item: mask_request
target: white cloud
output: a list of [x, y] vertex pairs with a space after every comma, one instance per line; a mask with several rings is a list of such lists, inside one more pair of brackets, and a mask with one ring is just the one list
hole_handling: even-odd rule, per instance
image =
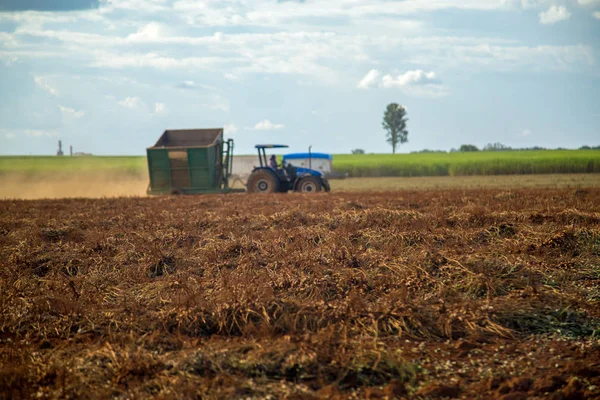
[[167, 113], [167, 109], [165, 104], [164, 103], [156, 102], [155, 105], [154, 110], [154, 114], [159, 115], [166, 115]]
[[402, 88], [411, 85], [419, 85], [438, 84], [439, 82], [434, 71], [427, 72], [420, 70], [416, 70], [408, 71], [403, 74], [395, 76], [388, 74], [382, 77], [380, 71], [374, 69], [369, 71], [363, 79], [358, 83], [358, 87], [365, 89], [377, 86], [385, 88], [395, 88], [393, 87]]
[[[287, 26], [291, 24], [302, 25], [311, 24], [311, 18], [320, 18], [323, 24], [323, 19], [332, 18], [346, 18], [352, 20], [360, 20], [365, 18], [409, 16], [421, 12], [428, 12], [445, 9], [457, 9], [489, 10], [513, 8], [512, 1], [507, 2], [496, 0], [415, 0], [394, 2], [377, 0], [330, 0], [318, 2], [314, 1], [296, 1], [278, 2], [267, 0], [255, 0], [251, 2], [242, 0], [207, 0], [200, 2], [196, 0], [180, 0], [175, 2], [173, 6], [176, 11], [181, 13], [185, 22], [191, 25], [206, 26], [228, 26], [232, 25], [263, 26]], [[396, 18], [396, 23], [400, 26], [404, 21]]]
[[229, 80], [236, 81], [240, 79], [238, 75], [231, 73], [226, 73], [225, 72], [224, 77]]
[[131, 34], [127, 36], [128, 41], [137, 42], [156, 41], [161, 40], [159, 39], [168, 35], [163, 26], [157, 23], [152, 22], [144, 26], [135, 33]]
[[59, 108], [63, 116], [63, 118], [68, 119], [76, 119], [80, 118], [85, 114], [84, 111], [77, 111], [72, 108], [67, 107], [60, 105], [58, 105]]
[[[339, 72], [340, 63], [360, 63], [374, 65], [381, 53], [400, 52], [407, 63], [429, 68], [441, 65], [460, 68], [469, 65], [490, 70], [550, 69], [580, 68], [593, 59], [591, 46], [578, 45], [564, 46], [521, 46], [518, 41], [480, 36], [465, 37], [414, 35], [398, 35], [392, 25], [385, 25], [379, 30], [367, 35], [345, 28], [341, 31], [310, 31], [255, 33], [217, 33], [205, 36], [179, 36], [163, 34], [161, 25], [148, 25], [139, 30], [140, 39], [131, 40], [132, 35], [122, 37], [62, 30], [20, 29], [18, 34], [49, 38], [58, 44], [25, 50], [19, 49], [0, 51], [0, 57], [64, 58], [66, 54], [78, 54], [87, 65], [116, 69], [139, 68], [205, 70], [221, 74], [233, 81], [248, 73], [277, 74], [292, 74], [309, 76], [321, 84], [346, 84], [347, 76]], [[379, 16], [372, 16], [369, 23], [378, 26]], [[48, 51], [53, 50], [68, 49], [68, 51]]]
[[533, 132], [529, 129], [525, 129], [521, 132], [520, 136], [526, 137], [527, 136], [531, 135], [532, 133]]
[[208, 109], [229, 113], [230, 109], [229, 103], [227, 99], [219, 95], [213, 95], [208, 98], [210, 99], [208, 103], [203, 103], [198, 106]]
[[251, 129], [258, 130], [277, 130], [282, 129], [284, 128], [284, 124], [275, 124], [271, 122], [267, 119], [264, 120], [259, 122]]
[[53, 96], [59, 96], [59, 91], [48, 83], [48, 79], [47, 77], [39, 76], [34, 76], [34, 82], [41, 88], [49, 93]]
[[39, 138], [42, 137], [58, 137], [58, 133], [53, 130], [31, 129], [0, 129], [0, 134], [4, 134], [5, 138], [12, 139], [18, 136], [26, 136]]
[[553, 24], [567, 19], [571, 17], [571, 12], [568, 11], [566, 7], [553, 5], [547, 10], [539, 13], [539, 17], [540, 23], [545, 24]]
[[600, 5], [600, 0], [578, 0], [578, 4], [582, 6], [587, 6]]
[[40, 11], [29, 11], [5, 13], [0, 13], [0, 21], [10, 21], [18, 23], [22, 25], [35, 26], [40, 27], [49, 24], [63, 24], [80, 21], [84, 21], [101, 22], [105, 23], [106, 21], [102, 16], [100, 10], [84, 10], [82, 11], [56, 12]]
[[165, 0], [120, 0], [118, 1], [103, 1], [103, 6], [104, 12], [108, 13], [112, 13], [116, 10], [122, 10], [143, 11], [149, 13], [157, 13], [161, 14], [169, 11], [169, 6]]
[[190, 80], [186, 80], [177, 85], [178, 88], [187, 89], [195, 89], [196, 87], [196, 86], [195, 82]]
[[23, 134], [27, 136], [34, 137], [58, 137], [58, 133], [55, 131], [39, 130], [25, 129], [27, 130], [23, 130]]
[[3, 54], [0, 53], [0, 58], [6, 66], [10, 66], [9, 67], [19, 62], [19, 58], [15, 56], [11, 56], [3, 57]]
[[[442, 43], [429, 45], [433, 47], [426, 52], [414, 51], [407, 57], [407, 61], [414, 64], [429, 65], [443, 65], [447, 68], [455, 68], [464, 70], [471, 68], [500, 71], [514, 71], [566, 70], [595, 64], [592, 46], [580, 45], [554, 46], [550, 45], [528, 46], [481, 44], [463, 45], [459, 43], [452, 44], [448, 43], [445, 50], [441, 47]], [[430, 47], [425, 45], [424, 49]]]
[[373, 69], [372, 68], [358, 84], [357, 87], [363, 89], [367, 89], [373, 86], [376, 86], [379, 80], [380, 75], [381, 75], [380, 71]]
[[235, 124], [231, 123], [230, 124], [226, 124], [224, 127], [224, 131], [229, 134], [232, 134], [238, 131], [238, 127]]
[[18, 42], [16, 40], [14, 35], [6, 32], [0, 32], [0, 47], [13, 48], [18, 46]]
[[594, 17], [600, 20], [600, 11], [596, 12], [594, 12], [593, 15]]
[[97, 67], [105, 67], [118, 69], [129, 67], [149, 67], [161, 69], [188, 68], [206, 68], [219, 66], [226, 62], [230, 62], [236, 60], [223, 57], [184, 57], [182, 58], [171, 56], [162, 55], [157, 53], [128, 53], [120, 54], [102, 51], [95, 54], [96, 61], [92, 64]]
[[359, 82], [358, 87], [364, 89], [372, 87], [378, 87], [387, 89], [394, 88], [398, 88], [408, 94], [423, 97], [440, 97], [448, 95], [449, 91], [439, 80], [433, 71], [428, 72], [421, 70], [412, 70], [395, 76], [388, 74], [381, 77], [381, 72], [377, 70], [372, 70]]
[[418, 84], [435, 84], [439, 82], [434, 71], [426, 72], [422, 70], [413, 70], [397, 76], [387, 75], [383, 76], [381, 84], [383, 88], [404, 87], [409, 85]]
[[145, 105], [143, 101], [138, 97], [128, 97], [123, 100], [118, 102], [119, 105], [126, 108], [135, 109], [140, 109], [144, 107], [145, 107]]

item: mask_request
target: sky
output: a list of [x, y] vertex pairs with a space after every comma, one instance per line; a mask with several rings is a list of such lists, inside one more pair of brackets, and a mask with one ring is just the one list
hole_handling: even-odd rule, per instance
[[165, 129], [182, 129], [224, 127], [226, 137], [235, 139], [236, 154], [253, 154], [254, 143], [287, 143], [295, 153], [308, 150], [339, 154], [360, 148], [369, 153], [391, 153], [381, 122], [386, 105], [394, 101], [407, 108], [409, 141], [398, 152], [458, 148], [462, 144], [482, 145], [497, 142], [513, 147], [537, 146], [574, 148], [600, 144], [600, 0], [70, 0], [0, 0], [0, 155], [56, 154], [58, 139], [63, 141], [63, 149], [102, 155], [143, 155]]

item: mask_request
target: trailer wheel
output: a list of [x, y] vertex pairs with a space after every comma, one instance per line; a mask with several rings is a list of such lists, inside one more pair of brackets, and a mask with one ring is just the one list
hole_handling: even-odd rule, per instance
[[181, 189], [177, 188], [173, 188], [170, 193], [172, 195], [182, 195], [183, 193], [183, 191]]
[[319, 178], [312, 176], [301, 178], [296, 187], [297, 192], [308, 193], [312, 193], [321, 192], [322, 188], [321, 182]]
[[277, 180], [273, 174], [266, 170], [258, 170], [251, 174], [249, 178], [246, 186], [249, 193], [274, 193], [278, 191]]

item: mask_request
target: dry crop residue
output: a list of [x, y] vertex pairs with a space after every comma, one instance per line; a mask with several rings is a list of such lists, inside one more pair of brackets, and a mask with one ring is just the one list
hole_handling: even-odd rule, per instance
[[599, 398], [600, 385], [600, 189], [427, 191], [367, 194], [271, 195], [267, 196], [233, 195], [92, 200], [0, 201], [0, 397], [103, 398], [122, 396], [136, 398], [529, 398]]

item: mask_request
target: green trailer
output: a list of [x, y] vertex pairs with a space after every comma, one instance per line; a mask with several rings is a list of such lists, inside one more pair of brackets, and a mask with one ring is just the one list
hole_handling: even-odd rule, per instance
[[245, 191], [241, 189], [233, 189], [229, 187], [229, 178], [231, 172], [233, 157], [233, 139], [224, 140], [222, 127], [213, 129], [173, 130], [167, 130], [163, 133], [154, 146], [147, 148], [147, 157], [150, 181], [147, 194], [189, 194], [212, 193], [226, 193], [234, 191]]

